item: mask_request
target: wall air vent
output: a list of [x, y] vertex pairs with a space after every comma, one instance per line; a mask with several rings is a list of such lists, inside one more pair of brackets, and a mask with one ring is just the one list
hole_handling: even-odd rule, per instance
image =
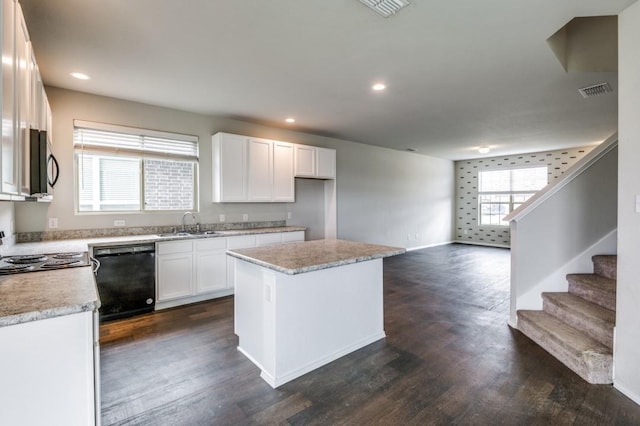
[[361, 2], [369, 7], [385, 18], [395, 14], [401, 9], [409, 4], [409, 0], [360, 0]]
[[609, 84], [610, 83], [600, 83], [592, 86], [584, 87], [579, 89], [579, 93], [585, 98], [593, 97], [602, 95], [607, 93], [614, 92]]

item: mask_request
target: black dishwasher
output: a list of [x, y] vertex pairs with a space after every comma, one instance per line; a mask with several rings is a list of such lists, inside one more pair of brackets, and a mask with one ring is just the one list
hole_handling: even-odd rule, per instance
[[155, 304], [155, 243], [139, 244], [97, 247], [93, 248], [93, 257], [99, 262], [96, 269], [96, 281], [101, 303], [100, 311], [100, 321], [122, 318], [153, 311]]

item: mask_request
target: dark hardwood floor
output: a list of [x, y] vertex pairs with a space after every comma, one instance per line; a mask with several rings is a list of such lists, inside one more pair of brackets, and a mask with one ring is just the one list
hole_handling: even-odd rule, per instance
[[342, 425], [466, 424], [553, 425], [640, 424], [640, 407], [609, 385], [590, 385], [507, 324], [509, 305], [509, 250], [455, 244], [416, 251], [384, 260], [385, 338], [274, 390], [259, 377], [259, 370], [236, 350], [237, 338], [233, 332], [233, 297], [220, 299], [101, 325], [102, 420], [104, 425], [241, 425], [245, 424]]

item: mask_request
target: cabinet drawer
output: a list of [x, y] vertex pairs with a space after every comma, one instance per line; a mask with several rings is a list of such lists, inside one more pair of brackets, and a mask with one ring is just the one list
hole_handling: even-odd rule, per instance
[[260, 234], [256, 236], [256, 246], [258, 247], [282, 243], [282, 233], [270, 233], [268, 234]]
[[161, 242], [157, 243], [157, 254], [160, 255], [178, 253], [183, 253], [192, 252], [193, 247], [191, 239], [184, 241], [173, 241]]
[[227, 242], [226, 238], [215, 237], [213, 238], [202, 239], [194, 241], [196, 251], [207, 250], [226, 249]]
[[305, 240], [304, 231], [296, 231], [292, 232], [287, 232], [282, 234], [282, 241], [284, 242], [303, 241]]
[[227, 249], [236, 249], [254, 247], [256, 246], [256, 235], [247, 235], [245, 236], [239, 236], [229, 237], [227, 240]]

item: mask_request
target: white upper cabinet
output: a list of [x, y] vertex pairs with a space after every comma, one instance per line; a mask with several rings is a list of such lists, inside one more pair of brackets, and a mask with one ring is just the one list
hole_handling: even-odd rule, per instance
[[316, 156], [317, 160], [316, 175], [318, 178], [329, 179], [335, 179], [336, 175], [336, 152], [334, 149], [320, 148], [316, 148]]
[[273, 146], [273, 201], [280, 202], [291, 202], [295, 201], [294, 159], [294, 145], [286, 142], [274, 141]]
[[301, 145], [295, 144], [295, 177], [316, 177], [316, 148], [311, 146]]
[[250, 138], [248, 144], [248, 201], [259, 202], [265, 202], [272, 201], [273, 189], [273, 142], [268, 140]]
[[[3, 0], [1, 15], [2, 76], [1, 139], [0, 186], [0, 198], [16, 200], [24, 200], [24, 196], [30, 196], [30, 129], [51, 130], [51, 112], [38, 69], [20, 4], [14, 0]], [[47, 138], [51, 140], [50, 131]]]
[[222, 133], [218, 133], [212, 136], [213, 148], [212, 147], [213, 159], [212, 163], [213, 171], [213, 202], [244, 202], [248, 200], [247, 171], [247, 152], [248, 138], [244, 136]]
[[32, 126], [31, 108], [32, 98], [31, 99], [32, 74], [34, 70], [33, 54], [26, 25], [23, 18], [21, 8], [18, 6], [16, 10], [16, 50], [17, 72], [16, 76], [17, 110], [17, 137], [20, 148], [20, 193], [27, 196], [31, 194], [30, 189], [30, 139], [29, 130]]
[[213, 202], [293, 202], [295, 198], [293, 170], [293, 145], [288, 143], [225, 133], [216, 133], [212, 138], [213, 172]]
[[332, 149], [301, 145], [295, 145], [295, 176], [298, 177], [324, 179], [335, 179], [336, 171], [336, 151]]
[[17, 194], [19, 185], [18, 142], [16, 135], [16, 122], [15, 115], [16, 93], [15, 68], [16, 61], [15, 56], [15, 4], [13, 0], [4, 0], [2, 5], [2, 106], [1, 129], [2, 133], [1, 156], [1, 178], [0, 192], [7, 194]]

